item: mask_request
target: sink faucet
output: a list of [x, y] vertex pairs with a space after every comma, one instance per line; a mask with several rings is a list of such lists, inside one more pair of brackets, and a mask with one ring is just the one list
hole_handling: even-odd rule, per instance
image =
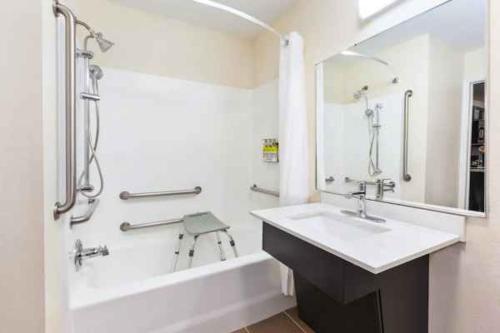
[[109, 251], [107, 246], [101, 246], [93, 248], [83, 248], [83, 244], [79, 238], [75, 243], [74, 260], [75, 268], [77, 272], [81, 268], [83, 260], [84, 260], [99, 256], [109, 256]]
[[351, 211], [347, 210], [342, 210], [341, 212], [346, 215], [354, 216], [374, 222], [379, 223], [383, 223], [386, 221], [380, 218], [374, 217], [367, 214], [366, 197], [366, 193], [367, 183], [364, 181], [359, 183], [359, 191], [349, 193], [345, 197], [350, 199], [354, 198], [358, 199], [358, 207], [356, 212]]

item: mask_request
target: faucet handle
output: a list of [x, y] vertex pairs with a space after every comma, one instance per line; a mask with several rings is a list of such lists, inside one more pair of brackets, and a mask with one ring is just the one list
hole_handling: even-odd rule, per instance
[[98, 252], [99, 252], [103, 255], [101, 256], [108, 256], [110, 252], [109, 251], [107, 246], [105, 244], [104, 246], [100, 246]]

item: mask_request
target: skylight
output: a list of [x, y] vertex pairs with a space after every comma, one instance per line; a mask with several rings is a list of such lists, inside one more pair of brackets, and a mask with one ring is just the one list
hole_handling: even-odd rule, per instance
[[372, 16], [381, 11], [385, 8], [399, 0], [358, 0], [359, 4], [359, 14], [362, 19], [366, 19]]

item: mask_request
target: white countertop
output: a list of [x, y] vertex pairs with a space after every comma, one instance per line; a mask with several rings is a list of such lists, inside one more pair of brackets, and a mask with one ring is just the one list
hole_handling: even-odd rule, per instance
[[[389, 219], [384, 223], [376, 223], [357, 218], [347, 217], [341, 213], [341, 209], [333, 205], [318, 203], [254, 211], [250, 214], [280, 229], [370, 272], [376, 274], [444, 248], [460, 241], [460, 236], [412, 224]], [[321, 225], [313, 224], [300, 217], [322, 214], [344, 221], [330, 228], [323, 221]], [[360, 232], [351, 237], [345, 237], [342, 224], [348, 228], [360, 230]], [[353, 224], [354, 228], [349, 225], [349, 223]]]

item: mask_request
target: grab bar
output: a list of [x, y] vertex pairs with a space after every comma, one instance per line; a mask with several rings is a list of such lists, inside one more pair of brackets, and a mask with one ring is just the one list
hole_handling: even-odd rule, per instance
[[404, 121], [403, 154], [403, 166], [402, 177], [404, 181], [409, 182], [412, 178], [408, 171], [409, 147], [409, 117], [410, 99], [413, 95], [413, 90], [406, 90], [404, 97]]
[[70, 220], [70, 228], [74, 227], [72, 226], [74, 225], [84, 223], [90, 220], [94, 213], [99, 203], [99, 199], [90, 199], [88, 200], [89, 206], [87, 211], [84, 215], [75, 217], [72, 216]]
[[269, 190], [258, 187], [255, 183], [254, 185], [250, 187], [250, 190], [261, 193], [266, 194], [277, 197], [280, 197], [280, 195], [278, 191]]
[[162, 226], [174, 224], [178, 224], [183, 222], [182, 218], [178, 219], [174, 219], [164, 220], [155, 221], [141, 224], [134, 224], [134, 225], [128, 222], [124, 222], [120, 225], [120, 229], [123, 233], [124, 232], [132, 230], [142, 229], [160, 226]]
[[76, 134], [75, 111], [76, 113], [76, 31], [76, 17], [69, 8], [55, 1], [53, 8], [55, 16], [58, 17], [60, 13], [65, 18], [65, 113], [65, 185], [65, 198], [63, 203], [57, 202], [53, 213], [56, 220], [63, 214], [69, 211], [75, 205], [76, 199], [76, 154], [75, 150]]
[[369, 185], [377, 185], [377, 182], [371, 181], [359, 180], [353, 179], [349, 177], [345, 177], [344, 179], [345, 183], [354, 183], [359, 184], [363, 183]]
[[121, 192], [119, 196], [122, 200], [134, 199], [143, 198], [157, 197], [166, 196], [192, 195], [199, 195], [202, 191], [202, 187], [196, 186], [194, 189], [184, 190], [167, 191], [155, 192], [133, 193], [126, 191]]

